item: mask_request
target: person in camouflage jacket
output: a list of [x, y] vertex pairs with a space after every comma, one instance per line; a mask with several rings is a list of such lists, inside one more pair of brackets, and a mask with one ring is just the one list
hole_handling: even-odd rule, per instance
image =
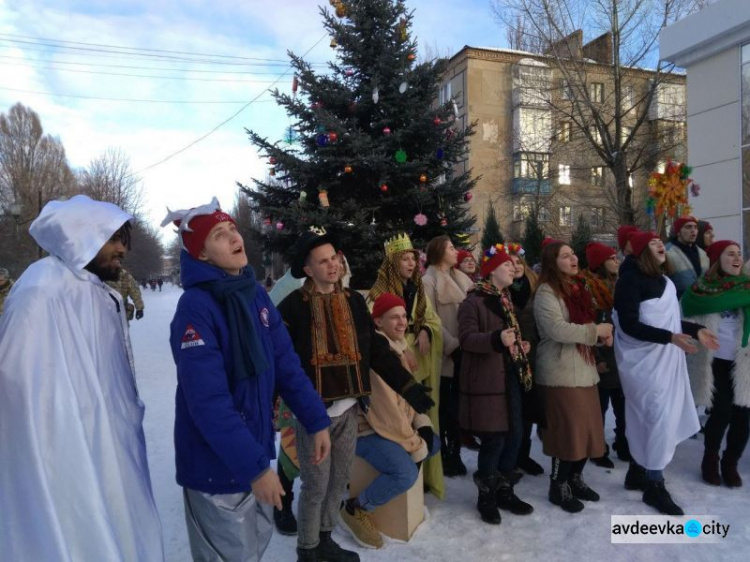
[[[123, 302], [126, 308], [126, 313], [128, 321], [132, 320], [135, 315], [135, 320], [139, 320], [143, 317], [144, 311], [144, 305], [139, 287], [137, 283], [131, 274], [123, 268], [121, 269], [118, 281], [107, 281], [106, 283], [120, 293], [123, 299]], [[129, 299], [132, 299], [132, 304]]]
[[10, 278], [8, 270], [4, 268], [0, 268], [0, 315], [2, 315], [5, 301], [13, 285], [13, 283]]

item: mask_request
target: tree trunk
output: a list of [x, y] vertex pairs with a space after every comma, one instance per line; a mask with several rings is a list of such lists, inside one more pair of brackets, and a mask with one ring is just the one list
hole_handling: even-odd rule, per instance
[[626, 159], [622, 155], [618, 155], [611, 167], [615, 180], [616, 198], [617, 204], [618, 220], [621, 225], [630, 224], [634, 224], [635, 220], [635, 213], [633, 207], [632, 194], [632, 190], [630, 186], [628, 168]]

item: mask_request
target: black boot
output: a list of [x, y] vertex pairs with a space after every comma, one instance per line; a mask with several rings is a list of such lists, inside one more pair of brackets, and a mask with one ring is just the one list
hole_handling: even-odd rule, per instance
[[296, 550], [297, 552], [297, 562], [322, 562], [323, 559], [319, 557], [319, 547], [311, 549], [302, 549], [298, 547]]
[[595, 502], [600, 500], [600, 496], [586, 484], [582, 477], [582, 474], [578, 473], [576, 474], [572, 474], [569, 480], [569, 484], [571, 489], [572, 495], [576, 498], [587, 501], [591, 501]]
[[442, 451], [443, 471], [445, 477], [463, 476], [467, 474], [466, 466], [463, 463], [460, 454], [460, 440], [459, 436], [447, 435], [446, 440], [446, 448]]
[[738, 471], [737, 467], [740, 456], [727, 450], [726, 449], [720, 462], [722, 476], [725, 484], [729, 487], [741, 487], [743, 483], [741, 476]]
[[624, 487], [628, 490], [637, 490], [644, 491], [648, 482], [646, 476], [644, 468], [633, 461], [631, 461], [624, 483]]
[[319, 536], [320, 542], [317, 548], [319, 560], [327, 562], [359, 562], [360, 558], [356, 552], [344, 550], [331, 538], [331, 532], [320, 532]]
[[508, 474], [501, 474], [498, 483], [496, 497], [497, 507], [510, 512], [516, 515], [527, 515], [532, 513], [534, 508], [529, 504], [519, 499], [514, 492], [514, 487], [510, 479]]
[[549, 493], [548, 497], [550, 502], [561, 507], [565, 511], [571, 513], [578, 513], [584, 509], [584, 504], [573, 496], [569, 483], [566, 481], [559, 481], [551, 479]]
[[292, 509], [293, 494], [289, 492], [284, 496], [282, 498], [282, 510], [274, 509], [273, 517], [276, 529], [281, 535], [292, 536], [297, 534], [297, 522]]
[[590, 459], [593, 464], [600, 467], [607, 469], [614, 469], [614, 464], [610, 458], [609, 459], [609, 454], [610, 450], [608, 445], [606, 445], [605, 453], [602, 457], [594, 458]]
[[473, 479], [478, 489], [478, 493], [477, 508], [483, 521], [490, 524], [497, 525], [501, 524], [501, 518], [497, 505], [496, 494], [500, 476], [498, 472], [486, 477], [481, 477], [478, 472], [474, 472]]
[[616, 452], [618, 459], [624, 462], [630, 462], [632, 459], [630, 452], [629, 445], [627, 440], [624, 435], [621, 437], [617, 437], [612, 445], [613, 450]]
[[660, 512], [666, 515], [680, 516], [684, 515], [684, 511], [678, 505], [674, 503], [670, 494], [665, 487], [664, 480], [649, 480], [647, 484], [642, 498], [644, 503], [655, 508]]

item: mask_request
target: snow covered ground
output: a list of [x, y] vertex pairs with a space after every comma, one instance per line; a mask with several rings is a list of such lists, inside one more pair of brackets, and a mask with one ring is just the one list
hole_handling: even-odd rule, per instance
[[[718, 544], [688, 545], [610, 544], [610, 515], [652, 515], [656, 512], [641, 502], [640, 493], [627, 491], [622, 487], [627, 465], [615, 459], [616, 469], [608, 471], [589, 464], [584, 473], [586, 480], [603, 497], [599, 503], [587, 503], [583, 513], [569, 515], [547, 501], [549, 461], [542, 453], [540, 443], [534, 438], [532, 456], [545, 467], [546, 474], [538, 477], [525, 475], [516, 488], [517, 494], [536, 508], [532, 515], [524, 517], [504, 513], [501, 526], [490, 526], [481, 522], [475, 508], [476, 490], [469, 476], [447, 480], [447, 499], [442, 502], [428, 495], [426, 499], [429, 515], [409, 544], [389, 542], [379, 551], [361, 549], [338, 529], [336, 535], [344, 547], [358, 549], [363, 560], [403, 561], [456, 560], [470, 561], [531, 560], [558, 561], [596, 560], [609, 562], [650, 560], [747, 560], [750, 556], [750, 534], [748, 492], [750, 488], [750, 462], [747, 454], [741, 462], [740, 470], [746, 477], [746, 487], [738, 489], [709, 487], [700, 480], [699, 468], [702, 455], [702, 438], [688, 440], [678, 448], [675, 458], [666, 472], [667, 486], [687, 514], [708, 515], [731, 527], [727, 538]], [[146, 290], [143, 295], [146, 307], [144, 319], [130, 323], [137, 369], [140, 393], [146, 404], [145, 426], [153, 487], [163, 526], [167, 561], [174, 562], [190, 561], [184, 518], [181, 489], [175, 484], [173, 438], [175, 370], [168, 345], [169, 325], [181, 290], [166, 284], [162, 292]], [[264, 559], [272, 561], [296, 561], [296, 539], [275, 534]], [[476, 468], [476, 453], [463, 451], [463, 459], [471, 474]], [[613, 441], [612, 419], [607, 420], [607, 441]]]

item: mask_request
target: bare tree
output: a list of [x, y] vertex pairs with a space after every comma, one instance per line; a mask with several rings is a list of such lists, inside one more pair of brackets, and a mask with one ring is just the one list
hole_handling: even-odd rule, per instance
[[[675, 138], [679, 136], [667, 126], [656, 127], [651, 121], [679, 121], [674, 115], [649, 118], [655, 107], [671, 107], [671, 111], [684, 112], [684, 104], [674, 99], [674, 88], [681, 85], [682, 77], [676, 78], [671, 65], [658, 60], [658, 35], [662, 28], [705, 3], [698, 0], [493, 0], [495, 15], [522, 40], [537, 44], [559, 78], [548, 101], [557, 120], [569, 121], [586, 145], [612, 173], [613, 202], [619, 222], [632, 224], [636, 219], [630, 177], [639, 168], [654, 166], [670, 150], [660, 138]], [[585, 45], [582, 41], [583, 29], [598, 38]], [[639, 142], [647, 136], [658, 137], [656, 142]], [[653, 67], [647, 76], [638, 68]], [[653, 146], [661, 147], [657, 155]]]
[[136, 280], [149, 279], [162, 276], [164, 267], [164, 249], [160, 240], [159, 235], [154, 227], [136, 218], [133, 222], [131, 241], [131, 248], [126, 257], [126, 267]]
[[88, 168], [79, 172], [78, 180], [81, 192], [96, 200], [112, 202], [127, 212], [135, 216], [139, 214], [142, 203], [142, 189], [138, 179], [131, 170], [129, 159], [120, 149], [110, 147], [103, 154], [91, 161]]

